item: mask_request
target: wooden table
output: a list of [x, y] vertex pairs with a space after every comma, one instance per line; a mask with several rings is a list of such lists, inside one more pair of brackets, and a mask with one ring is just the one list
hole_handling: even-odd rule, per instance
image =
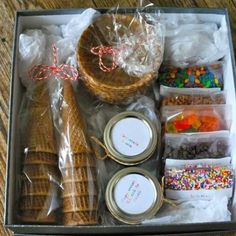
[[[11, 72], [10, 74], [13, 33], [14, 19], [16, 10], [27, 9], [42, 9], [69, 8], [92, 7], [110, 7], [115, 6], [118, 1], [121, 7], [128, 7], [135, 6], [137, 1], [133, 0], [123, 0], [119, 1], [113, 0], [60, 0], [0, 0], [0, 77], [1, 81], [0, 86], [0, 217], [1, 221], [0, 232], [1, 236], [13, 234], [2, 226], [4, 210], [5, 175], [7, 142], [6, 144], [7, 136], [8, 114], [9, 90]], [[236, 45], [236, 0], [164, 0], [151, 0], [156, 6], [169, 7], [205, 7], [228, 8], [232, 28], [234, 45]], [[230, 235], [236, 235], [236, 234], [227, 234]]]

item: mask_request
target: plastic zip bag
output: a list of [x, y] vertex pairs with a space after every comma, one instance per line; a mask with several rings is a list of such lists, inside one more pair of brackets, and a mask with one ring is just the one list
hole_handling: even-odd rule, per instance
[[53, 122], [50, 105], [49, 89], [47, 81], [30, 81], [24, 98], [22, 102], [20, 113], [20, 122], [21, 136], [23, 152], [22, 169], [21, 180], [19, 188], [20, 195], [18, 204], [19, 208], [17, 214], [19, 221], [26, 223], [43, 224], [56, 224], [58, 221], [57, 213], [60, 206], [59, 192], [60, 188], [60, 176], [58, 168], [58, 159]]
[[[166, 197], [172, 199], [182, 200], [201, 199], [211, 199], [214, 197], [224, 197], [231, 198], [233, 193], [234, 179], [233, 172], [230, 166], [222, 165], [213, 165], [203, 164], [203, 160], [201, 160], [201, 164], [197, 164], [189, 166], [183, 168], [165, 167], [165, 189]], [[215, 160], [218, 162], [220, 160]]]
[[165, 145], [163, 157], [164, 159], [168, 158], [184, 160], [189, 159], [212, 158], [220, 158], [230, 156], [231, 147], [230, 136], [229, 131], [219, 131], [215, 132], [204, 133], [176, 134], [165, 134], [164, 141], [165, 139]]
[[229, 130], [231, 125], [231, 105], [196, 105], [194, 106], [166, 106], [162, 108], [162, 119], [165, 124], [165, 129], [167, 133], [184, 133], [201, 132], [205, 132], [225, 130]]
[[176, 93], [170, 94], [170, 95], [163, 98], [161, 103], [163, 107], [164, 106], [183, 105], [203, 105], [220, 104], [224, 104], [226, 103], [226, 99], [225, 92], [212, 92], [214, 93], [203, 94], [199, 94], [195, 93], [190, 95], [191, 94], [186, 94]]

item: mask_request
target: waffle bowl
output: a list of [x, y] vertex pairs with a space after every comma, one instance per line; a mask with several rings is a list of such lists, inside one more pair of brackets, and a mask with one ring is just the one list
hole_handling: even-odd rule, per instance
[[[139, 93], [143, 93], [149, 85], [151, 85], [153, 81], [157, 76], [157, 72], [152, 72], [144, 74], [140, 77], [130, 75], [120, 67], [116, 67], [113, 71], [105, 72], [99, 68], [99, 57], [91, 52], [91, 48], [101, 45], [108, 46], [116, 46], [117, 42], [115, 41], [118, 39], [111, 38], [111, 31], [113, 34], [114, 28], [114, 18], [115, 18], [117, 25], [122, 25], [118, 31], [119, 36], [127, 35], [128, 38], [131, 35], [138, 35], [143, 29], [143, 24], [131, 15], [124, 15], [118, 14], [114, 15], [104, 14], [104, 15], [97, 17], [93, 24], [90, 25], [83, 33], [78, 43], [77, 52], [77, 59], [80, 66], [80, 70], [84, 78], [84, 83], [90, 92], [105, 102], [118, 104], [126, 101], [131, 97], [132, 97]], [[111, 55], [107, 55], [103, 57], [103, 63], [106, 65], [111, 65]], [[158, 68], [160, 66], [162, 59], [162, 53], [157, 53], [157, 57], [160, 57]]]
[[70, 212], [64, 213], [64, 225], [90, 225], [97, 224], [98, 222], [97, 216], [97, 212], [95, 211], [78, 211], [74, 212]]

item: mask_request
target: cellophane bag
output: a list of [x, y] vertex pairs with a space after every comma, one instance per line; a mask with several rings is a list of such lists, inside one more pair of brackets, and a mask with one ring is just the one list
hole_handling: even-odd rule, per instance
[[55, 129], [58, 137], [58, 154], [59, 158], [58, 165], [61, 175], [61, 195], [62, 207], [61, 211], [62, 223], [65, 225], [85, 225], [98, 224], [98, 208], [100, 191], [98, 186], [97, 177], [97, 169], [95, 156], [89, 142], [85, 120], [77, 102], [72, 83], [70, 80], [64, 80], [56, 77], [51, 83], [52, 109]]
[[[218, 165], [210, 164], [194, 163], [194, 165], [187, 165], [183, 167], [174, 167], [166, 165], [165, 170], [165, 193], [167, 198], [181, 200], [204, 199], [211, 199], [215, 197], [221, 198], [226, 197], [229, 199], [231, 198], [233, 193], [234, 179], [234, 173], [231, 166], [223, 163]], [[224, 161], [228, 164], [228, 160], [222, 158], [222, 162]], [[220, 162], [217, 159], [216, 162]]]
[[184, 105], [182, 106], [164, 106], [162, 109], [162, 120], [165, 124], [166, 133], [183, 133], [204, 132], [208, 132], [224, 130], [230, 130], [231, 124], [231, 114], [232, 110], [230, 105], [196, 105], [192, 106]]
[[170, 133], [165, 134], [164, 139], [165, 145], [163, 157], [165, 159], [167, 158], [184, 160], [191, 159], [214, 158], [221, 158], [230, 156], [231, 148], [231, 144], [229, 131], [218, 131], [216, 132], [197, 133], [183, 134], [168, 134]]
[[225, 104], [226, 102], [226, 95], [225, 91], [222, 91], [218, 92], [214, 92], [206, 94], [196, 93], [196, 92], [191, 94], [177, 93], [170, 94], [162, 99], [161, 105], [164, 106], [183, 105], [202, 105], [221, 104]]
[[148, 86], [152, 84], [156, 77], [163, 58], [164, 44], [164, 27], [160, 19], [160, 11], [149, 13], [145, 12], [148, 7], [137, 8], [133, 15], [125, 11], [117, 12], [118, 8], [110, 10], [106, 13], [96, 17], [93, 22], [82, 34], [78, 43], [77, 50], [77, 57], [80, 70], [83, 76], [84, 83], [89, 91], [103, 101], [116, 104], [131, 101], [134, 96], [145, 91]]
[[17, 215], [18, 220], [22, 223], [45, 224], [56, 224], [58, 221], [57, 215], [60, 204], [59, 194], [60, 188], [60, 177], [58, 169], [58, 161], [57, 146], [55, 141], [55, 137], [53, 121], [51, 110], [49, 91], [48, 82], [44, 80], [40, 81], [29, 81], [26, 91], [22, 101], [19, 116], [19, 123], [21, 145], [22, 165], [18, 191], [19, 193]]
[[[140, 96], [138, 100], [135, 102], [125, 106], [123, 105], [113, 105], [102, 103], [98, 101], [94, 102], [90, 109], [86, 109], [85, 116], [87, 117], [88, 129], [89, 136], [91, 137], [91, 143], [94, 151], [95, 151], [97, 159], [97, 168], [99, 172], [98, 176], [99, 178], [99, 184], [101, 191], [101, 199], [99, 207], [99, 215], [102, 215], [102, 224], [118, 224], [118, 222], [114, 219], [105, 206], [105, 192], [107, 184], [114, 174], [126, 167], [123, 165], [118, 163], [109, 157], [103, 158], [106, 153], [103, 137], [105, 128], [110, 119], [120, 113], [127, 111], [134, 111], [142, 114], [152, 121], [156, 128], [158, 135], [158, 143], [155, 151], [149, 159], [138, 166], [142, 167], [147, 170], [155, 176], [160, 177], [159, 169], [161, 169], [156, 167], [160, 165], [160, 132], [161, 132], [159, 116], [155, 109], [155, 104], [153, 100], [149, 97], [144, 96]], [[83, 109], [87, 107], [85, 102]], [[91, 103], [88, 100], [87, 103]], [[102, 142], [103, 146], [100, 146]]]

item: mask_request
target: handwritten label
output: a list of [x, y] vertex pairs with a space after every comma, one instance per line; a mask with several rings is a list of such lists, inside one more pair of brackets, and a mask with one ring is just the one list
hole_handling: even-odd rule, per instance
[[130, 156], [134, 156], [143, 153], [147, 148], [150, 142], [150, 129], [146, 123], [145, 123], [141, 120], [137, 118], [124, 118], [116, 123], [112, 129], [111, 136], [112, 142], [114, 147], [117, 151], [123, 155]]
[[152, 182], [151, 182], [145, 177], [139, 174], [130, 174], [126, 176], [122, 178], [121, 178], [115, 187], [114, 192], [114, 198], [117, 205], [123, 212], [130, 214], [138, 214], [146, 212], [152, 205], [155, 200], [156, 196], [156, 191], [154, 186]]

